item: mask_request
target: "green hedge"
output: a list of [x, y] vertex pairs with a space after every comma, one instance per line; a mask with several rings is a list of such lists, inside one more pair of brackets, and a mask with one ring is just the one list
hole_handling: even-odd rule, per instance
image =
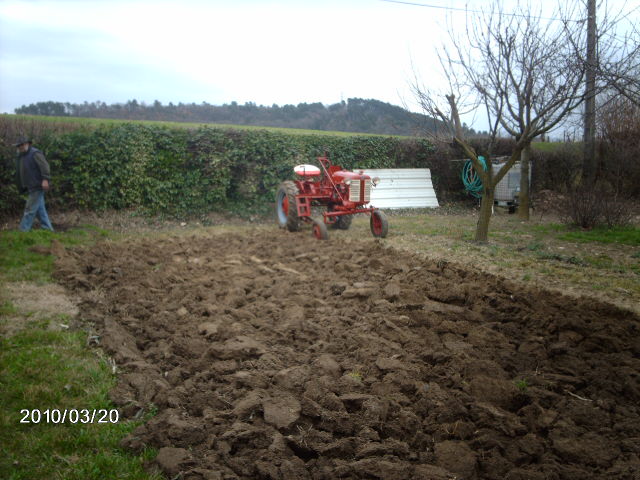
[[[297, 164], [315, 162], [315, 157], [327, 152], [333, 162], [347, 168], [381, 168], [399, 166], [425, 167], [433, 147], [427, 140], [377, 136], [340, 136], [287, 134], [268, 130], [227, 130], [205, 126], [192, 130], [157, 125], [125, 123], [80, 128], [76, 126], [32, 123], [30, 132], [36, 147], [43, 150], [51, 166], [53, 187], [48, 198], [49, 205], [62, 209], [85, 208], [93, 210], [135, 208], [147, 213], [181, 216], [199, 214], [226, 208], [264, 210], [272, 205], [275, 190], [283, 179], [292, 178], [292, 167]], [[16, 214], [24, 203], [13, 184], [13, 166], [15, 151], [10, 145], [25, 127], [10, 116], [1, 116], [0, 121], [4, 160], [0, 166], [0, 214]]]

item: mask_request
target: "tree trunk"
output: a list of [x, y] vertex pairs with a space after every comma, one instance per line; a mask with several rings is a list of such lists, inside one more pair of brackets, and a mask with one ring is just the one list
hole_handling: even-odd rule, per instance
[[477, 226], [474, 241], [480, 243], [488, 243], [488, 237], [489, 225], [492, 213], [494, 201], [494, 188], [487, 188], [485, 185], [481, 202], [480, 211]]
[[521, 159], [520, 170], [521, 174], [520, 181], [518, 217], [523, 220], [529, 220], [530, 218], [529, 178], [530, 164], [530, 158], [531, 146], [527, 145], [521, 152]]

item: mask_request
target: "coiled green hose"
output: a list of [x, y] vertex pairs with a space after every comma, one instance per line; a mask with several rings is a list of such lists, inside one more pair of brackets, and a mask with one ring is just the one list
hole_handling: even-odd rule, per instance
[[[481, 199], [483, 187], [481, 179], [473, 167], [471, 160], [467, 160], [463, 166], [462, 179], [466, 190], [473, 196]], [[488, 170], [484, 156], [479, 156], [478, 159], [482, 165], [485, 171]]]

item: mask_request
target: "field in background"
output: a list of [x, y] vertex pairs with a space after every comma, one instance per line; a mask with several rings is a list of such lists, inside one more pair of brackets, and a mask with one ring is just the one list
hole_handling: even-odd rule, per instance
[[[213, 128], [236, 130], [265, 130], [278, 133], [288, 134], [334, 136], [373, 136], [403, 138], [412, 138], [404, 135], [392, 135], [356, 132], [331, 131], [276, 127], [230, 124], [182, 122], [177, 122], [142, 120], [101, 119], [97, 118], [63, 117], [27, 115], [0, 114], [0, 116], [9, 119], [13, 118], [36, 122], [43, 122], [53, 124], [59, 124], [84, 125], [88, 127], [97, 127], [105, 125], [116, 125], [124, 123], [130, 123], [161, 126], [173, 128], [194, 129], [206, 126]], [[545, 152], [553, 151], [566, 143], [557, 141], [545, 142], [536, 141], [532, 145], [534, 149]], [[580, 146], [581, 142], [576, 142], [576, 149]]]
[[172, 128], [189, 129], [195, 129], [208, 126], [212, 128], [238, 130], [248, 130], [252, 131], [261, 130], [265, 130], [277, 133], [307, 135], [342, 136], [372, 136], [406, 138], [410, 137], [395, 135], [388, 135], [367, 133], [315, 130], [247, 125], [208, 123], [177, 122], [142, 120], [130, 120], [91, 118], [73, 117], [62, 117], [26, 115], [0, 114], [0, 116], [9, 119], [15, 118], [16, 119], [37, 122], [43, 122], [51, 124], [57, 124], [82, 125], [90, 128], [108, 125], [116, 125], [128, 123], [160, 126]]

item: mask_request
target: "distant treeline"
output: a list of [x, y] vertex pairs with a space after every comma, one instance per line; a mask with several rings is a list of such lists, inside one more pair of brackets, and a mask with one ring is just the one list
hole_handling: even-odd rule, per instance
[[[354, 132], [393, 135], [421, 136], [438, 128], [438, 121], [424, 115], [410, 112], [398, 106], [372, 99], [351, 98], [346, 101], [326, 106], [321, 103], [301, 103], [297, 105], [271, 106], [257, 105], [251, 101], [242, 105], [235, 102], [218, 106], [207, 103], [173, 104], [164, 105], [157, 100], [151, 104], [130, 100], [124, 104], [118, 103], [109, 105], [101, 101], [79, 104], [48, 101], [23, 106], [14, 110], [18, 114], [135, 120], [156, 120], [161, 121], [213, 123], [309, 129], [316, 130]], [[467, 129], [467, 134], [474, 135], [473, 129]]]

